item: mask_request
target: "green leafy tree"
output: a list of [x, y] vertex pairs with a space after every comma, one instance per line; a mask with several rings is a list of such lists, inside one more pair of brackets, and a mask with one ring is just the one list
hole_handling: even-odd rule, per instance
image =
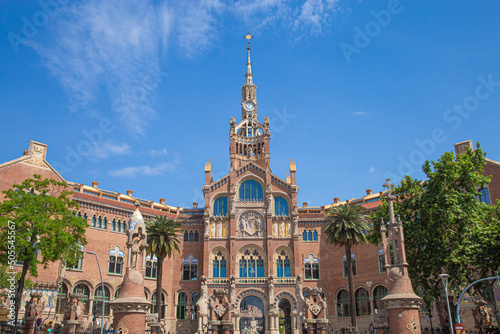
[[161, 301], [163, 262], [166, 257], [171, 258], [175, 252], [179, 253], [181, 241], [180, 236], [180, 229], [182, 224], [164, 216], [159, 216], [152, 219], [146, 227], [148, 245], [147, 254], [157, 257], [157, 275], [156, 298], [156, 309], [158, 312], [158, 322], [161, 318]]
[[79, 255], [79, 246], [86, 244], [85, 232], [87, 225], [85, 219], [77, 216], [72, 212], [78, 208], [78, 204], [70, 198], [71, 192], [67, 190], [67, 183], [49, 179], [42, 179], [40, 175], [35, 174], [32, 178], [24, 180], [21, 184], [14, 184], [11, 189], [3, 191], [4, 197], [3, 201], [0, 205], [0, 263], [13, 271], [17, 262], [22, 262], [22, 268], [18, 279], [15, 300], [15, 319], [16, 325], [22, 295], [25, 285], [26, 276], [28, 272], [32, 277], [38, 277], [38, 265], [42, 265], [46, 269], [50, 263], [61, 260], [75, 265]]
[[[445, 152], [438, 161], [426, 161], [423, 166], [423, 170], [427, 177], [425, 181], [414, 179], [407, 175], [393, 191], [396, 198], [394, 205], [395, 214], [400, 216], [404, 225], [406, 252], [409, 265], [409, 274], [414, 286], [420, 287], [427, 305], [432, 305], [433, 301], [440, 297], [442, 289], [438, 275], [446, 271], [450, 274], [449, 281], [450, 292], [459, 295], [466, 286], [479, 278], [492, 276], [500, 267], [500, 236], [499, 205], [488, 205], [479, 201], [480, 190], [490, 182], [490, 176], [484, 176], [485, 154], [478, 143], [475, 151], [469, 149], [465, 154], [456, 155], [451, 152]], [[388, 206], [386, 201], [371, 217], [375, 228], [369, 240], [377, 245], [380, 241], [380, 219], [388, 220]], [[491, 305], [499, 320], [494, 297], [493, 282], [475, 290]]]
[[364, 208], [358, 205], [344, 204], [333, 207], [326, 213], [329, 220], [324, 229], [326, 236], [326, 242], [330, 244], [334, 244], [345, 248], [346, 263], [350, 302], [350, 309], [351, 323], [354, 328], [357, 328], [357, 321], [356, 316], [354, 288], [353, 280], [351, 252], [353, 246], [358, 244], [367, 242], [366, 237], [370, 227], [363, 214]]

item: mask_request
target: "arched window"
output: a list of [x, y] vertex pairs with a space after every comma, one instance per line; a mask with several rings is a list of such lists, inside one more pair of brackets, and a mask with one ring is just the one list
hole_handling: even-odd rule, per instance
[[189, 236], [189, 242], [193, 242], [194, 240], [194, 236], [193, 231], [190, 231]]
[[67, 300], [68, 289], [67, 285], [64, 283], [62, 283], [59, 289], [57, 296], [56, 312], [57, 314], [61, 314], [64, 313], [63, 305], [64, 305], [66, 298]]
[[225, 257], [220, 250], [214, 257], [213, 262], [213, 277], [216, 278], [221, 278], [226, 277], [226, 269], [227, 265]]
[[[94, 296], [94, 304], [97, 304], [99, 308], [100, 312], [102, 312], [102, 287], [98, 287], [95, 291]], [[110, 291], [105, 285], [104, 290], [104, 301], [105, 299], [104, 312], [105, 316], [108, 316], [110, 312], [110, 304], [106, 302], [109, 301], [110, 295]]]
[[309, 256], [304, 259], [304, 278], [307, 279], [319, 279], [319, 259], [310, 254]]
[[188, 231], [185, 231], [184, 233], [183, 240], [184, 242], [188, 242], [189, 240], [189, 235]]
[[191, 297], [191, 319], [194, 320], [198, 319], [198, 313], [197, 315], [198, 308], [196, 304], [200, 298], [200, 293], [198, 292], [194, 292]]
[[89, 313], [90, 305], [89, 300], [90, 290], [86, 284], [81, 283], [74, 287], [73, 293], [78, 293], [82, 295], [81, 301], [84, 306], [85, 310], [84, 309], [84, 314], [88, 314]]
[[318, 234], [316, 230], [314, 230], [313, 233], [313, 241], [318, 241]]
[[262, 187], [257, 181], [253, 180], [247, 180], [240, 185], [239, 192], [239, 200], [242, 201], [263, 201], [263, 192]]
[[227, 216], [227, 206], [228, 208], [227, 202], [227, 198], [225, 195], [224, 197], [220, 197], [215, 200], [213, 206], [213, 215], [216, 216]]
[[264, 277], [264, 261], [261, 255], [257, 250], [250, 251], [248, 248], [241, 257], [239, 261], [239, 269], [240, 277]]
[[197, 229], [194, 234], [194, 241], [197, 242], [199, 241], [199, 233]]
[[178, 296], [177, 311], [177, 319], [187, 319], [187, 295], [185, 292], [181, 292]]
[[307, 234], [306, 230], [303, 230], [302, 237], [303, 237], [303, 241], [307, 241]]
[[[156, 314], [154, 313], [158, 313], [156, 309], [157, 295], [156, 290], [152, 295], [151, 303], [152, 303], [151, 313]], [[165, 296], [162, 292], [161, 297], [161, 319], [164, 319], [165, 315]]]
[[148, 278], [156, 279], [157, 277], [157, 258], [155, 255], [152, 259], [150, 255], [147, 255], [146, 258], [146, 264], [145, 277]]
[[117, 231], [117, 224], [116, 219], [113, 219], [111, 223], [111, 231]]
[[114, 249], [110, 250], [109, 254], [109, 258], [108, 273], [113, 274], [122, 274], [123, 264], [124, 252], [120, 250], [119, 246], [116, 246]]
[[379, 285], [380, 286], [376, 286], [373, 292], [374, 298], [374, 308], [377, 309], [382, 309], [381, 303], [381, 299], [385, 297], [387, 294], [387, 289], [385, 286]]
[[340, 290], [337, 295], [337, 316], [340, 317], [350, 317], [350, 303], [349, 294], [347, 290]]
[[97, 220], [95, 215], [93, 215], [91, 221], [91, 227], [96, 227], [96, 222]]
[[310, 229], [308, 232], [308, 240], [310, 241], [314, 240], [312, 238], [312, 232]]
[[359, 288], [355, 293], [356, 311], [357, 316], [361, 316], [370, 315], [371, 313], [370, 303], [369, 298], [368, 292], [367, 290], [363, 288]]
[[193, 256], [189, 254], [188, 258], [183, 260], [183, 280], [187, 281], [188, 280], [197, 280], [198, 268], [198, 260], [193, 258]]
[[290, 260], [288, 256], [285, 252], [286, 251], [281, 251], [281, 253], [277, 256], [276, 263], [276, 269], [277, 277], [290, 277], [291, 272], [290, 271]]
[[288, 216], [289, 214], [289, 208], [288, 203], [286, 199], [280, 196], [276, 196], [274, 197], [275, 209], [275, 215], [278, 216]]

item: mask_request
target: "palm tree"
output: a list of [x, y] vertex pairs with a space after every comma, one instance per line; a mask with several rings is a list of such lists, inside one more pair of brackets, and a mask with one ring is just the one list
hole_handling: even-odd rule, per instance
[[345, 247], [345, 251], [350, 302], [350, 314], [352, 327], [357, 328], [355, 301], [355, 296], [353, 288], [352, 262], [351, 259], [351, 249], [354, 245], [367, 242], [366, 236], [370, 228], [363, 214], [364, 208], [358, 205], [346, 204], [333, 207], [327, 212], [327, 216], [330, 220], [325, 227], [324, 232], [327, 236], [326, 241], [327, 243]]
[[164, 216], [158, 216], [152, 219], [146, 227], [148, 246], [146, 251], [148, 255], [155, 256], [157, 257], [157, 275], [156, 298], [156, 309], [158, 313], [158, 321], [160, 322], [161, 318], [162, 286], [162, 278], [163, 262], [166, 257], [171, 258], [175, 252], [179, 253], [181, 240], [180, 237], [180, 229], [182, 224]]

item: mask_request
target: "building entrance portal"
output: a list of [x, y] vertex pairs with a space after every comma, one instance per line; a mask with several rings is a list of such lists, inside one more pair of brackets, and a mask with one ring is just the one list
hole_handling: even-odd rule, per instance
[[290, 334], [292, 333], [291, 322], [291, 307], [290, 302], [286, 299], [282, 299], [279, 303], [279, 333], [282, 334]]
[[241, 310], [240, 327], [241, 334], [263, 334], [265, 330], [264, 325], [264, 305], [261, 299], [254, 296], [250, 296], [245, 298], [241, 301], [240, 310]]

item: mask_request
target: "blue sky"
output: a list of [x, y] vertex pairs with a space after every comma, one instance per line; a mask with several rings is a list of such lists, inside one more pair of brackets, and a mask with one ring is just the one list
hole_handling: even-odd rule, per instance
[[157, 201], [163, 197], [173, 206], [190, 206], [193, 201], [202, 203], [203, 169], [205, 159], [211, 159], [215, 180], [229, 172], [229, 121], [231, 116], [241, 117], [241, 87], [245, 80], [246, 43], [243, 37], [249, 30], [255, 37], [252, 41], [252, 64], [257, 91], [259, 120], [268, 115], [271, 121], [271, 168], [276, 175], [284, 179], [291, 159], [296, 159], [300, 202], [308, 201], [310, 206], [328, 204], [336, 197], [347, 199], [363, 195], [368, 188], [380, 191], [387, 175], [395, 181], [405, 174], [421, 177], [420, 167], [426, 158], [435, 160], [445, 151], [452, 151], [454, 143], [470, 139], [480, 142], [491, 159], [500, 160], [498, 140], [500, 93], [500, 3], [496, 1], [361, 1], [325, 0], [286, 1], [279, 0], [237, 1], [210, 0], [200, 1], [86, 1], [82, 3], [66, 0], [12, 1], [0, 3], [0, 121], [2, 125], [0, 153], [1, 162], [19, 157], [32, 139], [49, 145], [47, 160], [69, 181], [88, 184], [97, 179], [101, 188], [124, 193], [133, 188], [135, 196]]

